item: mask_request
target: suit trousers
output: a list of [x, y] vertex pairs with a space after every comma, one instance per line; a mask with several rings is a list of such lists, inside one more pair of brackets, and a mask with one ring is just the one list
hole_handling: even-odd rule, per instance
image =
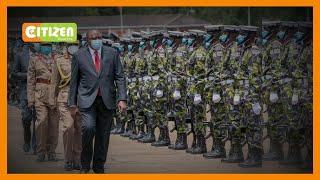
[[82, 120], [82, 144], [81, 161], [81, 165], [83, 169], [90, 169], [90, 165], [92, 160], [92, 170], [99, 169], [104, 169], [104, 165], [106, 161], [109, 142], [110, 133], [111, 125], [112, 117], [113, 119], [114, 110], [109, 109], [108, 110], [104, 104], [101, 96], [97, 96], [93, 104], [88, 108], [79, 108]]

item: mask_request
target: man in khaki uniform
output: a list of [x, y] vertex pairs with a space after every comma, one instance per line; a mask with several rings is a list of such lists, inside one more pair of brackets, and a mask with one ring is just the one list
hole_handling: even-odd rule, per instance
[[38, 155], [37, 161], [41, 162], [45, 161], [45, 156], [47, 153], [48, 161], [57, 161], [55, 151], [58, 141], [58, 130], [59, 122], [57, 114], [56, 101], [56, 79], [54, 74], [55, 62], [55, 57], [52, 53], [52, 45], [48, 43], [42, 43], [40, 47], [40, 53], [34, 56], [30, 57], [27, 76], [27, 85], [28, 107], [35, 106], [37, 119], [35, 125], [35, 129], [37, 142], [37, 146], [36, 150]]
[[81, 141], [81, 126], [80, 122], [81, 122], [80, 116], [74, 119], [71, 116], [67, 103], [69, 87], [69, 84], [71, 76], [71, 64], [72, 56], [79, 48], [79, 42], [75, 43], [71, 43], [67, 45], [67, 51], [62, 54], [64, 55], [59, 55], [56, 60], [57, 73], [57, 77], [59, 80], [58, 88], [59, 90], [57, 101], [58, 111], [59, 109], [60, 120], [62, 124], [63, 142], [64, 146], [65, 164], [65, 170], [70, 171], [74, 169], [80, 170]]

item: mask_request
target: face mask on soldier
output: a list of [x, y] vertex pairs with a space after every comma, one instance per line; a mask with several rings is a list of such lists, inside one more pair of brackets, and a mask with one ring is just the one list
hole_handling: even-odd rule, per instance
[[224, 34], [219, 37], [219, 41], [222, 43], [225, 43], [227, 41], [227, 37], [229, 37], [225, 34]]
[[52, 51], [52, 47], [50, 46], [40, 46], [40, 52], [45, 55], [49, 55]]

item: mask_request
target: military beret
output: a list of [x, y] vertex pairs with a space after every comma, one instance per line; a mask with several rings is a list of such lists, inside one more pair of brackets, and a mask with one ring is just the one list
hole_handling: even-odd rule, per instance
[[223, 25], [208, 25], [203, 27], [208, 31], [212, 31], [221, 30], [223, 27]]
[[239, 31], [239, 29], [240, 31], [239, 26], [233, 25], [224, 25], [223, 28], [223, 30], [228, 31]]
[[240, 26], [240, 28], [241, 31], [246, 31], [257, 32], [258, 31], [258, 27], [254, 26], [247, 26], [244, 25]]

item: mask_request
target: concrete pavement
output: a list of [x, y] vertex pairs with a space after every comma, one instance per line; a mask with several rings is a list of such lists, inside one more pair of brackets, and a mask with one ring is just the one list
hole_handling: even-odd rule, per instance
[[[278, 165], [280, 164], [277, 162], [263, 162], [263, 168], [253, 168], [245, 169], [241, 168], [236, 164], [231, 164], [221, 163], [221, 159], [206, 159], [201, 156], [203, 155], [193, 155], [185, 153], [185, 151], [177, 151], [171, 150], [166, 147], [155, 148], [149, 144], [144, 144], [124, 138], [118, 135], [111, 135], [108, 155], [105, 172], [108, 173], [305, 173], [307, 172], [296, 167]], [[9, 173], [79, 173], [78, 171], [64, 172], [63, 150], [61, 132], [57, 149], [57, 153], [59, 160], [58, 162], [36, 162], [36, 156], [31, 153], [24, 153], [22, 149], [23, 140], [22, 129], [19, 110], [16, 107], [8, 106], [8, 164], [7, 168]], [[207, 145], [209, 151], [212, 145], [209, 139]], [[175, 139], [174, 134], [171, 134], [172, 143]], [[190, 146], [192, 139], [192, 135], [188, 140]], [[226, 145], [228, 152], [229, 141]], [[246, 146], [244, 149], [245, 155], [247, 151]]]

